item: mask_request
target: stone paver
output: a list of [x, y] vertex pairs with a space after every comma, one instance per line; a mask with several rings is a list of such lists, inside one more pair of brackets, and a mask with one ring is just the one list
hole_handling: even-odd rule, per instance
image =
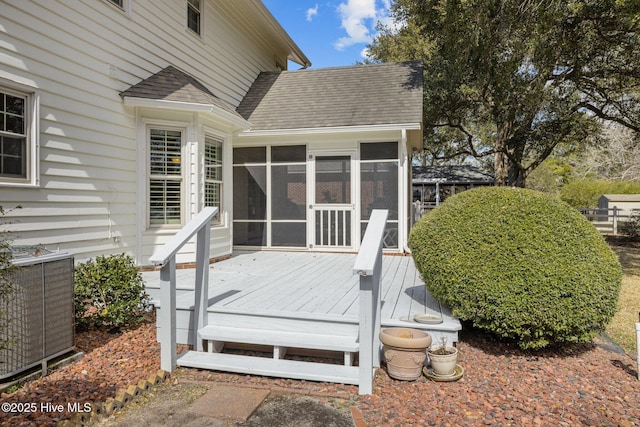
[[191, 405], [191, 411], [200, 415], [218, 419], [223, 419], [245, 423], [269, 394], [269, 390], [247, 388], [222, 385], [211, 385], [208, 391]]

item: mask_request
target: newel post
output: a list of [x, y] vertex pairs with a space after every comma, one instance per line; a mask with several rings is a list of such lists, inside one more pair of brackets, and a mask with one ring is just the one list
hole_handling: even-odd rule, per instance
[[380, 285], [382, 266], [382, 258], [383, 240], [388, 212], [384, 210], [373, 210], [353, 269], [359, 276], [360, 291], [359, 296], [360, 303], [359, 326], [360, 351], [359, 356], [359, 394], [364, 395], [373, 393], [374, 367], [380, 367], [380, 345], [379, 338], [381, 315], [381, 295]]
[[196, 351], [203, 351], [203, 345], [202, 340], [198, 339], [198, 331], [207, 325], [208, 293], [209, 259], [210, 249], [210, 227], [201, 227], [197, 234], [196, 265], [195, 290], [194, 313], [194, 320], [193, 331]]
[[172, 256], [167, 263], [161, 267], [160, 276], [160, 291], [161, 313], [159, 320], [160, 329], [161, 357], [161, 369], [171, 373], [175, 370], [177, 363], [176, 315], [176, 261], [175, 256]]

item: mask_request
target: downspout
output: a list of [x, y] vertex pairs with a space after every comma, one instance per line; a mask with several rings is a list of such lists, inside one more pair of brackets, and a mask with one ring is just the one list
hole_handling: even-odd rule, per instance
[[411, 184], [409, 181], [409, 177], [412, 172], [411, 160], [409, 158], [407, 143], [407, 130], [403, 128], [401, 131], [401, 154], [406, 166], [404, 173], [402, 173], [402, 184], [401, 188], [403, 189], [402, 194], [401, 203], [403, 216], [402, 233], [402, 248], [405, 253], [412, 253], [408, 246], [408, 230], [409, 232], [408, 224], [410, 220], [410, 210], [408, 213], [407, 211], [409, 207], [408, 197], [411, 191]]

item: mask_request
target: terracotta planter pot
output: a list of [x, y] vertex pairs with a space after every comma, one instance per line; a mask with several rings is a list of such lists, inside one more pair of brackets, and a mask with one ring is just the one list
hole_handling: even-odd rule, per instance
[[401, 380], [415, 380], [421, 376], [424, 362], [426, 358], [426, 350], [431, 343], [432, 339], [428, 333], [414, 329], [408, 328], [387, 328], [380, 331], [380, 339], [383, 344], [384, 357], [387, 364], [387, 370], [389, 375], [393, 378]]
[[435, 375], [443, 377], [453, 375], [456, 367], [458, 352], [457, 348], [453, 347], [445, 347], [448, 353], [449, 354], [438, 354], [433, 352], [443, 348], [440, 346], [431, 348], [427, 351], [430, 361], [431, 366]]

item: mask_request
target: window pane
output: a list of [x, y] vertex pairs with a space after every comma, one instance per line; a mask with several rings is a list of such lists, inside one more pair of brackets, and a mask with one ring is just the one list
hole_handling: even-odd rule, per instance
[[213, 218], [214, 222], [220, 222], [220, 213], [222, 209], [222, 147], [223, 141], [213, 137], [205, 136], [205, 157], [204, 161], [205, 171], [205, 186], [204, 190], [205, 206], [210, 207], [218, 207], [218, 212]]
[[200, 34], [200, 15], [201, 11], [200, 6], [200, 0], [188, 0], [188, 6], [187, 10], [188, 20], [188, 27], [192, 30], [198, 34]]
[[351, 203], [350, 192], [351, 187], [350, 156], [317, 156], [315, 161], [316, 169], [316, 203], [321, 204], [342, 204]]
[[272, 246], [306, 247], [306, 223], [272, 223]]
[[151, 175], [181, 175], [181, 131], [150, 129], [150, 171]]
[[171, 181], [167, 180], [150, 180], [150, 224], [181, 224], [181, 182], [175, 180]]
[[398, 162], [377, 162], [375, 163], [361, 163], [361, 220], [368, 220], [373, 209], [388, 209], [389, 213], [388, 220], [398, 220]]
[[205, 179], [210, 180], [222, 181], [222, 141], [207, 137], [205, 139]]
[[302, 145], [297, 146], [276, 146], [272, 147], [271, 156], [271, 161], [275, 163], [291, 162], [306, 162], [306, 146]]
[[0, 94], [0, 98], [2, 99], [2, 107], [0, 110], [0, 131], [5, 131], [17, 134], [24, 135], [25, 133], [25, 98], [18, 97], [6, 94]]
[[266, 222], [234, 222], [233, 237], [233, 244], [239, 246], [266, 246]]
[[116, 5], [121, 8], [123, 8], [123, 0], [108, 0], [112, 3]]
[[266, 147], [251, 147], [249, 148], [234, 148], [233, 153], [233, 164], [252, 163], [266, 163]]
[[24, 134], [24, 121], [23, 117], [18, 116], [14, 116], [7, 114], [6, 117], [6, 124], [5, 129], [7, 132], [11, 132], [17, 134]]
[[20, 116], [24, 116], [24, 98], [21, 98], [9, 95], [6, 95], [6, 112], [9, 113]]
[[181, 202], [182, 174], [181, 161], [182, 135], [181, 131], [161, 129], [150, 129], [149, 143], [150, 151], [149, 209], [149, 220], [151, 225], [166, 224], [181, 224]]
[[272, 212], [272, 218], [276, 220], [289, 219], [298, 219], [302, 220], [306, 219], [306, 165], [290, 165], [288, 166], [274, 166], [271, 168], [272, 186], [272, 198], [271, 202]]
[[376, 160], [389, 159], [393, 160], [398, 158], [398, 150], [396, 142], [386, 142], [382, 143], [365, 143], [361, 144], [361, 160]]
[[0, 137], [0, 176], [26, 178], [26, 138], [20, 138]]
[[234, 197], [233, 206], [235, 219], [254, 219], [261, 220], [266, 219], [266, 166], [234, 166]]

